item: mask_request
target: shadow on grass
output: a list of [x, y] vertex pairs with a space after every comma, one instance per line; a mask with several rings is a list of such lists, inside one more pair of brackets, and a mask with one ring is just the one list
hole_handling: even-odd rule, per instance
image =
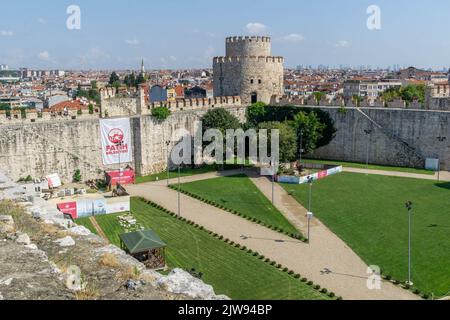
[[444, 183], [436, 183], [435, 186], [441, 188], [445, 189], [450, 190], [450, 182], [446, 182]]

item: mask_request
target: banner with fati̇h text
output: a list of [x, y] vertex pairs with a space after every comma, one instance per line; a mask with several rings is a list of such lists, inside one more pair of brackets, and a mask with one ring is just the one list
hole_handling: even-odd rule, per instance
[[120, 119], [104, 119], [100, 121], [100, 125], [102, 149], [102, 154], [103, 164], [106, 165], [128, 163], [132, 162], [131, 137], [130, 120], [127, 118], [122, 118]]

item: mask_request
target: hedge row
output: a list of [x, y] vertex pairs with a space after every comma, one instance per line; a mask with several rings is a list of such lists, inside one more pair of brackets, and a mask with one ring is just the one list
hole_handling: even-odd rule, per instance
[[382, 270], [381, 272], [381, 276], [383, 280], [388, 281], [397, 286], [399, 286], [403, 289], [411, 291], [414, 294], [419, 296], [423, 299], [427, 299], [425, 300], [431, 299], [431, 294], [422, 291], [416, 287], [412, 286], [408, 284], [392, 278], [392, 276], [388, 274], [384, 275]]
[[[180, 192], [188, 196], [203, 202], [207, 204], [228, 212], [263, 226], [290, 237], [301, 241], [307, 244], [308, 240], [300, 234], [291, 233], [280, 228], [266, 223], [253, 217], [250, 217], [235, 210], [228, 208], [213, 201], [204, 198], [198, 195], [192, 193], [182, 189], [181, 188]], [[169, 188], [174, 189], [172, 190], [178, 191], [178, 186], [174, 185], [169, 185]]]
[[153, 202], [140, 197], [138, 199], [159, 210], [168, 214], [173, 217], [209, 234], [213, 237], [226, 243], [234, 248], [239, 249], [256, 258], [283, 272], [304, 283], [323, 294], [327, 295], [327, 296], [336, 300], [342, 300], [342, 297], [334, 295], [336, 294], [330, 291], [311, 281], [290, 269], [279, 264], [275, 261], [273, 261], [260, 254], [259, 253], [228, 239], [221, 235], [208, 230], [203, 227], [192, 221], [177, 215], [177, 214]]

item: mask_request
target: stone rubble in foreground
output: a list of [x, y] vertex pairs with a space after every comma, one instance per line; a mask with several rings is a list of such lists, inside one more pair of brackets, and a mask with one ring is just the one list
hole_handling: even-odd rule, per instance
[[[68, 300], [72, 299], [89, 300], [99, 299], [110, 300], [229, 300], [226, 296], [215, 294], [213, 288], [181, 269], [175, 269], [167, 276], [145, 269], [144, 265], [128, 255], [119, 248], [109, 244], [82, 226], [78, 226], [67, 220], [56, 209], [49, 206], [45, 200], [38, 198], [33, 199], [23, 191], [21, 187], [0, 172], [0, 300]], [[83, 281], [76, 281], [71, 273], [80, 270]], [[39, 216], [39, 220], [32, 218]]]

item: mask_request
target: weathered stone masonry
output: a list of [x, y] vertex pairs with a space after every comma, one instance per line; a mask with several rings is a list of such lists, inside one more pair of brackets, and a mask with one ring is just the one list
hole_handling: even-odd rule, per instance
[[[340, 107], [319, 107], [329, 113], [334, 120], [337, 131], [335, 139], [328, 145], [319, 149], [314, 152], [314, 157], [333, 160], [354, 161], [366, 163], [367, 143], [370, 143], [369, 154], [369, 161], [374, 164], [423, 167], [426, 158], [439, 158], [442, 170], [450, 170], [450, 129], [449, 124], [450, 112], [446, 111], [412, 110], [377, 108], [366, 108], [362, 110], [368, 117], [363, 114], [355, 108], [346, 108], [344, 112]], [[364, 130], [373, 131], [370, 135], [365, 134]], [[373, 123], [379, 124], [381, 128]]]
[[[102, 165], [99, 127], [100, 123], [98, 118], [74, 119], [76, 120], [26, 122], [19, 124], [0, 124], [0, 165], [12, 179], [17, 179], [30, 175], [34, 177], [41, 177], [53, 173], [59, 173], [65, 182], [70, 182], [76, 169], [80, 169], [84, 180], [102, 176], [104, 169], [118, 169], [118, 165], [106, 167]], [[132, 130], [132, 147], [134, 163], [129, 164], [135, 168], [138, 174], [148, 174], [162, 171], [166, 168], [167, 160], [167, 150], [166, 141], [172, 137], [174, 130], [183, 128], [193, 133], [194, 127], [194, 121], [199, 120], [208, 109], [204, 108], [197, 110], [179, 111], [174, 113], [167, 119], [161, 122], [149, 115], [135, 116], [130, 118]], [[245, 107], [229, 107], [228, 110], [244, 122], [245, 116]], [[169, 151], [173, 147], [174, 141], [169, 147]]]

